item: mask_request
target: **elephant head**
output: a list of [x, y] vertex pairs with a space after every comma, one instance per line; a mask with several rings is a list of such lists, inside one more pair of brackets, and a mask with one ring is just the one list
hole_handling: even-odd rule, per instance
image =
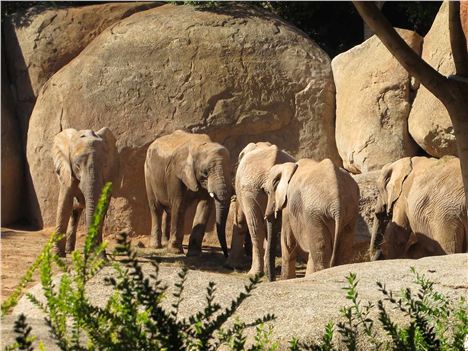
[[85, 199], [86, 213], [86, 222], [88, 227], [90, 226], [96, 205], [103, 187], [106, 181], [110, 181], [117, 170], [117, 150], [115, 145], [116, 140], [111, 131], [105, 127], [96, 132], [89, 130], [83, 130], [77, 131], [73, 129], [67, 129], [60, 134], [67, 135], [67, 139], [61, 139], [56, 137], [53, 150], [55, 169], [62, 186], [71, 187], [77, 185], [83, 194]]
[[271, 221], [272, 217], [277, 218], [280, 211], [286, 206], [287, 200], [287, 193], [289, 182], [296, 170], [298, 166], [296, 163], [290, 162], [285, 163], [273, 166], [270, 171], [266, 183], [265, 190], [268, 196], [268, 200], [264, 218]]
[[190, 191], [195, 192], [204, 191], [214, 200], [216, 213], [216, 228], [219, 241], [224, 254], [227, 258], [228, 253], [227, 248], [225, 230], [227, 217], [230, 205], [231, 193], [232, 192], [230, 155], [227, 149], [218, 143], [207, 142], [200, 144], [193, 144], [189, 143], [178, 149], [175, 155], [174, 166], [176, 175], [185, 185]]
[[275, 252], [277, 241], [277, 234], [280, 230], [280, 213], [287, 203], [287, 194], [289, 183], [298, 166], [297, 163], [288, 162], [282, 164], [274, 165], [270, 171], [266, 183], [265, 188], [268, 198], [265, 214], [265, 218], [267, 221], [267, 251], [266, 255], [268, 260], [267, 265], [267, 274], [270, 281], [275, 280], [274, 268]]
[[394, 252], [404, 252], [407, 245], [410, 233], [391, 221], [395, 210], [404, 191], [403, 186], [413, 168], [411, 158], [408, 157], [384, 166], [378, 179], [378, 183], [379, 195], [376, 204], [374, 221], [371, 238], [370, 252], [372, 260], [394, 257]]

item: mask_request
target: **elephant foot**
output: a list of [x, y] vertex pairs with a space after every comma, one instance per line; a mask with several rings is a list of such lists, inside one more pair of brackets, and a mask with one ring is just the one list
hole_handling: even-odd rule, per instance
[[151, 241], [150, 243], [150, 247], [157, 249], [159, 249], [163, 248], [163, 246], [161, 242], [159, 242]]
[[54, 252], [58, 257], [65, 258], [67, 253], [63, 248], [56, 247], [54, 250]]
[[194, 249], [190, 249], [190, 247], [187, 253], [187, 257], [192, 257], [201, 256], [202, 252], [200, 248], [200, 250]]
[[227, 260], [224, 265], [228, 268], [234, 269], [243, 267], [241, 262], [244, 260], [240, 259], [235, 259], [230, 256], [229, 256]]
[[169, 244], [167, 247], [167, 252], [174, 254], [182, 254], [184, 253], [182, 245], [174, 244]]
[[253, 276], [260, 274], [263, 274], [264, 272], [262, 270], [251, 268], [247, 274]]
[[55, 253], [58, 257], [65, 258], [66, 256], [66, 252], [56, 251]]

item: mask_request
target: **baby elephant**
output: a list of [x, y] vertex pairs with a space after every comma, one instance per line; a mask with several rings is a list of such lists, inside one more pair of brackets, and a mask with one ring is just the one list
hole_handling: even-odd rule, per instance
[[[86, 206], [86, 223], [88, 229], [92, 221], [93, 215], [102, 189], [106, 182], [110, 181], [116, 170], [117, 162], [117, 150], [115, 145], [116, 141], [112, 133], [108, 128], [104, 127], [98, 131], [66, 129], [56, 135], [53, 142], [52, 153], [56, 173], [60, 183], [56, 228], [56, 233], [65, 233], [70, 219], [70, 226], [65, 238], [58, 242], [56, 249], [59, 256], [64, 256], [74, 250], [75, 246], [77, 226], [83, 209]], [[102, 222], [97, 239], [98, 243], [102, 242]]]
[[[359, 187], [352, 177], [344, 170], [336, 166], [328, 159], [319, 162], [309, 159], [302, 159], [295, 163], [290, 162], [273, 166], [270, 170], [266, 188], [268, 195], [268, 202], [265, 215], [266, 219], [272, 224], [268, 226], [268, 245], [274, 245], [274, 233], [272, 229], [282, 213], [281, 245], [282, 249], [282, 279], [294, 278], [296, 258], [299, 249], [309, 254], [306, 275], [322, 269], [349, 262], [351, 258], [355, 227], [358, 215]], [[274, 250], [268, 247], [268, 273], [270, 281], [275, 279], [274, 272]]]

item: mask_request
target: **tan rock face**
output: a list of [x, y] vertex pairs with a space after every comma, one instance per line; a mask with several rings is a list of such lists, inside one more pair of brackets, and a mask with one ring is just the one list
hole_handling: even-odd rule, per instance
[[462, 26], [465, 36], [467, 43], [467, 50], [468, 48], [468, 1], [461, 1], [460, 4], [460, 17]]
[[297, 29], [262, 11], [237, 6], [217, 13], [196, 10], [193, 6], [166, 5], [135, 14], [104, 31], [78, 56], [53, 76], [44, 86], [39, 96], [31, 118], [28, 136], [27, 154], [40, 211], [37, 215], [42, 217], [46, 226], [54, 222], [57, 194], [50, 152], [53, 135], [68, 127], [97, 129], [107, 125], [116, 136], [120, 157], [121, 180], [115, 187], [116, 198], [112, 201], [106, 226], [108, 230], [130, 228], [132, 232], [148, 234], [150, 221], [143, 176], [143, 165], [147, 147], [157, 137], [178, 129], [208, 133], [214, 141], [224, 143], [229, 149], [234, 160], [242, 148], [250, 141], [269, 140], [298, 157], [330, 158], [340, 164], [334, 140], [334, 87], [329, 58], [318, 46]]
[[[410, 110], [410, 99], [411, 91], [410, 76], [384, 46], [377, 37], [373, 36], [360, 45], [335, 57], [332, 62], [333, 73], [336, 87], [336, 139], [337, 147], [345, 168], [354, 173], [359, 173], [379, 169], [385, 164], [409, 155], [414, 155], [417, 151], [417, 146], [412, 140], [407, 129], [407, 121]], [[422, 39], [417, 33], [405, 30], [397, 30], [413, 50], [420, 54]]]
[[134, 13], [158, 5], [151, 3], [117, 3], [40, 11], [41, 7], [34, 7], [25, 12], [15, 13], [5, 24], [5, 35], [10, 75], [14, 78], [13, 84], [15, 85], [17, 106], [18, 113], [24, 126], [27, 127], [27, 122], [38, 94], [42, 86], [52, 75], [69, 62], [80, 52], [85, 48], [87, 44], [106, 28], [118, 21]]
[[[445, 155], [457, 155], [457, 148], [452, 124], [449, 115], [442, 103], [431, 93], [423, 86], [421, 85], [417, 92], [411, 111], [409, 118], [409, 131], [414, 140], [429, 154], [436, 157], [441, 157]], [[455, 67], [452, 56], [450, 44], [448, 17], [448, 2], [444, 2], [439, 11], [430, 30], [425, 37], [423, 47], [422, 58], [435, 69], [444, 75], [455, 74]], [[465, 11], [463, 16], [462, 23], [468, 21], [468, 12]]]

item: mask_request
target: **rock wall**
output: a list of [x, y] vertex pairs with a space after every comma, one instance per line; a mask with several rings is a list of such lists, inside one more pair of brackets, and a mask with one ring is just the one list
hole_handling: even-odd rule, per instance
[[[336, 143], [345, 168], [349, 171], [355, 173], [362, 173], [379, 169], [385, 164], [406, 156], [411, 156], [417, 154], [417, 146], [411, 138], [408, 132], [407, 122], [411, 106], [410, 102], [412, 93], [411, 78], [407, 72], [390, 53], [377, 37], [373, 36], [361, 44], [335, 57], [332, 62], [333, 73], [336, 87]], [[422, 39], [417, 33], [406, 30], [397, 31], [416, 53], [420, 54], [421, 50]]]
[[195, 132], [207, 132], [214, 140], [224, 143], [230, 150], [234, 160], [241, 149], [250, 141], [270, 140], [297, 157], [331, 158], [337, 164], [341, 163], [334, 141], [334, 87], [329, 56], [302, 32], [263, 10], [236, 5], [213, 12], [198, 10], [192, 6], [167, 5], [137, 13], [115, 24], [101, 33], [78, 56], [49, 79], [40, 92], [30, 122], [28, 134], [27, 155], [37, 200], [41, 209], [35, 214], [42, 218], [45, 226], [53, 225], [57, 198], [57, 181], [53, 171], [50, 149], [53, 136], [63, 129], [71, 127], [97, 129], [107, 125], [116, 136], [121, 168], [120, 181], [115, 186], [115, 197], [110, 208], [106, 228], [112, 231], [128, 228], [130, 232], [148, 234], [150, 220], [143, 180], [143, 164], [147, 147], [155, 138], [179, 128]]
[[25, 137], [27, 131], [28, 121], [37, 96], [44, 83], [56, 72], [68, 63], [80, 52], [100, 33], [109, 26], [134, 13], [159, 5], [159, 3], [150, 3], [135, 2], [131, 3], [112, 3], [80, 7], [47, 9], [39, 5], [25, 11], [19, 12], [6, 19], [4, 26], [5, 40], [9, 70], [15, 87], [14, 97], [18, 116]]

